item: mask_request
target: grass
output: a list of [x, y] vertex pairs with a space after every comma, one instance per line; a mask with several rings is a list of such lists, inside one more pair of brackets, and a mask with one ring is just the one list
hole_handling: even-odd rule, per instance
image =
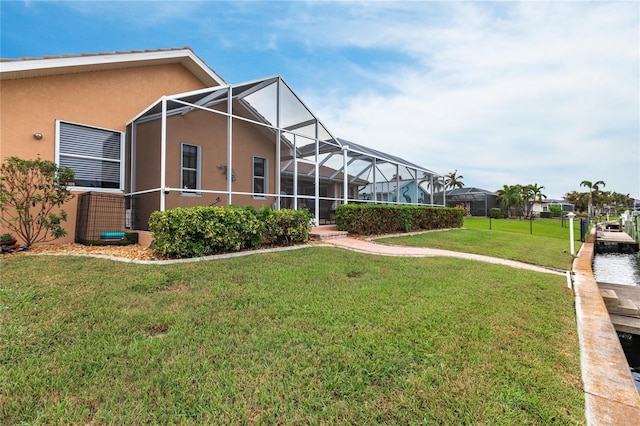
[[[384, 243], [412, 246], [426, 247], [479, 254], [519, 261], [562, 270], [570, 270], [573, 258], [570, 253], [570, 231], [566, 222], [564, 227], [559, 219], [536, 219], [531, 223], [527, 220], [507, 219], [491, 220], [491, 231], [488, 218], [481, 218], [472, 217], [464, 219], [464, 229], [457, 229], [441, 232], [435, 232], [403, 237], [386, 238], [377, 241]], [[579, 222], [575, 221], [574, 226], [575, 251], [579, 251], [580, 245]]]
[[0, 424], [169, 424], [583, 424], [584, 408], [573, 302], [563, 277], [450, 258], [383, 258], [329, 248], [307, 248], [300, 250], [217, 261], [161, 266], [136, 265], [86, 258], [12, 255], [1, 258], [2, 284], [0, 291]]

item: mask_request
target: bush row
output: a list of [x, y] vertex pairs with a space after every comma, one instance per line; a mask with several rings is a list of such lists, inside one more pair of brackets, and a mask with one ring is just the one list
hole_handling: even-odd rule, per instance
[[190, 208], [177, 208], [152, 213], [149, 220], [149, 228], [154, 236], [154, 249], [164, 256], [171, 258], [184, 258], [205, 256], [220, 253], [238, 251], [249, 248], [255, 248], [261, 245], [288, 245], [307, 241], [311, 225], [311, 216], [308, 210], [285, 210], [273, 211], [266, 206], [258, 212], [252, 207], [226, 206], [199, 206]]
[[379, 234], [448, 228], [458, 228], [463, 226], [464, 209], [454, 208], [419, 206], [411, 206], [403, 205], [399, 206], [354, 204], [339, 205], [336, 211], [336, 224], [339, 230], [361, 235]]

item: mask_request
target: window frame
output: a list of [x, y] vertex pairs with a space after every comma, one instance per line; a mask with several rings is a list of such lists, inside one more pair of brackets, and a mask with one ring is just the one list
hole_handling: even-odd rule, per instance
[[[201, 192], [202, 158], [202, 149], [201, 145], [191, 144], [193, 143], [182, 142], [180, 145], [180, 187], [182, 196], [201, 196]], [[187, 146], [196, 148], [196, 166], [195, 170], [196, 174], [196, 188], [191, 188], [198, 192], [183, 191], [184, 187], [184, 171], [194, 171], [194, 168], [188, 168], [184, 166], [184, 148]]]
[[[268, 189], [268, 164], [269, 166], [268, 158], [259, 156], [252, 156], [252, 197], [255, 199], [267, 199]], [[263, 176], [257, 176], [255, 172], [256, 159], [263, 160]], [[263, 183], [263, 193], [256, 192], [256, 188], [255, 183], [256, 179], [262, 179]]]
[[[60, 157], [67, 157], [71, 158], [104, 161], [114, 163], [118, 163], [119, 175], [118, 188], [107, 188], [91, 186], [74, 185], [69, 185], [69, 189], [74, 190], [102, 192], [119, 193], [124, 192], [125, 180], [125, 132], [117, 130], [59, 119], [56, 119], [55, 124], [54, 158], [54, 162], [60, 167]], [[119, 158], [116, 160], [109, 158], [95, 156], [65, 153], [61, 153], [61, 142], [60, 138], [61, 128], [64, 124], [107, 132], [113, 133], [119, 135]]]

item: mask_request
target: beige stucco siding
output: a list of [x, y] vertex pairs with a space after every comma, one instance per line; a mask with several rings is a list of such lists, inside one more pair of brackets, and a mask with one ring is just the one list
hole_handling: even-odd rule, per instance
[[[227, 178], [223, 169], [218, 167], [227, 165], [227, 116], [199, 110], [183, 114], [174, 115], [167, 118], [167, 139], [166, 187], [172, 189], [165, 199], [165, 208], [169, 208], [216, 204], [227, 205]], [[233, 144], [233, 169], [236, 179], [232, 184], [232, 192], [252, 192], [253, 157], [257, 156], [268, 159], [268, 175], [267, 180], [269, 193], [275, 193], [275, 175], [277, 164], [275, 160], [275, 136], [255, 125], [241, 120], [233, 120], [232, 126]], [[161, 135], [160, 119], [138, 125], [136, 131], [136, 154], [135, 192], [160, 187], [160, 164], [159, 159]], [[180, 190], [181, 160], [181, 147], [183, 143], [201, 146], [201, 190], [220, 191], [219, 193], [182, 194]], [[136, 205], [137, 226], [145, 228], [150, 214], [159, 208], [159, 197], [140, 197]], [[275, 197], [255, 198], [249, 195], [232, 195], [232, 203], [236, 205], [251, 205], [259, 209], [262, 205], [273, 205]], [[219, 196], [221, 202], [215, 202]]]
[[[4, 80], [0, 83], [0, 161], [12, 156], [28, 159], [41, 158], [53, 161], [55, 153], [55, 122], [61, 120], [125, 132], [126, 123], [162, 96], [205, 88], [204, 84], [180, 64], [166, 64], [151, 66], [22, 79]], [[75, 199], [63, 206], [69, 216], [65, 227], [69, 235], [55, 242], [74, 242], [77, 204]], [[42, 133], [43, 138], [36, 141], [32, 135], [36, 132]]]
[[[132, 68], [16, 80], [3, 80], [0, 86], [0, 157], [17, 156], [23, 158], [33, 158], [38, 155], [45, 159], [54, 160], [55, 126], [56, 119], [68, 121], [121, 131], [125, 130], [126, 123], [161, 96], [199, 89], [205, 86], [180, 64], [168, 64], [149, 67]], [[33, 138], [34, 131], [43, 133], [43, 139], [38, 141]]]

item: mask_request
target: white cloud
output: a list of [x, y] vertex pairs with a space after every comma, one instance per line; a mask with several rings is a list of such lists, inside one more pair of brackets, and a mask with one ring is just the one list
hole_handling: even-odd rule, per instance
[[[536, 182], [546, 187], [545, 193], [556, 198], [578, 187], [581, 180], [605, 180], [608, 189], [640, 196], [640, 41], [639, 6], [634, 2], [297, 2], [57, 2], [55, 8], [69, 12], [35, 26], [58, 25], [42, 34], [59, 34], [59, 44], [66, 34], [79, 51], [165, 47], [189, 44], [231, 83], [280, 73], [335, 135], [394, 154], [444, 174], [457, 168], [467, 185], [494, 190], [505, 184]], [[92, 23], [95, 38], [65, 32], [73, 20]], [[37, 42], [51, 49], [41, 36]], [[145, 47], [130, 45], [134, 40]]]
[[[381, 83], [356, 92], [339, 91], [334, 93], [319, 85], [303, 88], [304, 97], [331, 129], [340, 136], [380, 149], [392, 152], [442, 173], [456, 169], [465, 176], [465, 183], [493, 190], [507, 184], [536, 182], [546, 187], [547, 195], [558, 197], [578, 187], [583, 179], [604, 179], [608, 189], [640, 196], [640, 141], [638, 5], [630, 3], [537, 3], [401, 3], [365, 3], [368, 13], [327, 20], [332, 29], [327, 37], [319, 37], [313, 23], [297, 28], [298, 35], [326, 48], [337, 49], [356, 46], [402, 52], [413, 61], [361, 73], [370, 81]], [[394, 90], [381, 90], [388, 85]], [[400, 15], [409, 19], [396, 20]]]

